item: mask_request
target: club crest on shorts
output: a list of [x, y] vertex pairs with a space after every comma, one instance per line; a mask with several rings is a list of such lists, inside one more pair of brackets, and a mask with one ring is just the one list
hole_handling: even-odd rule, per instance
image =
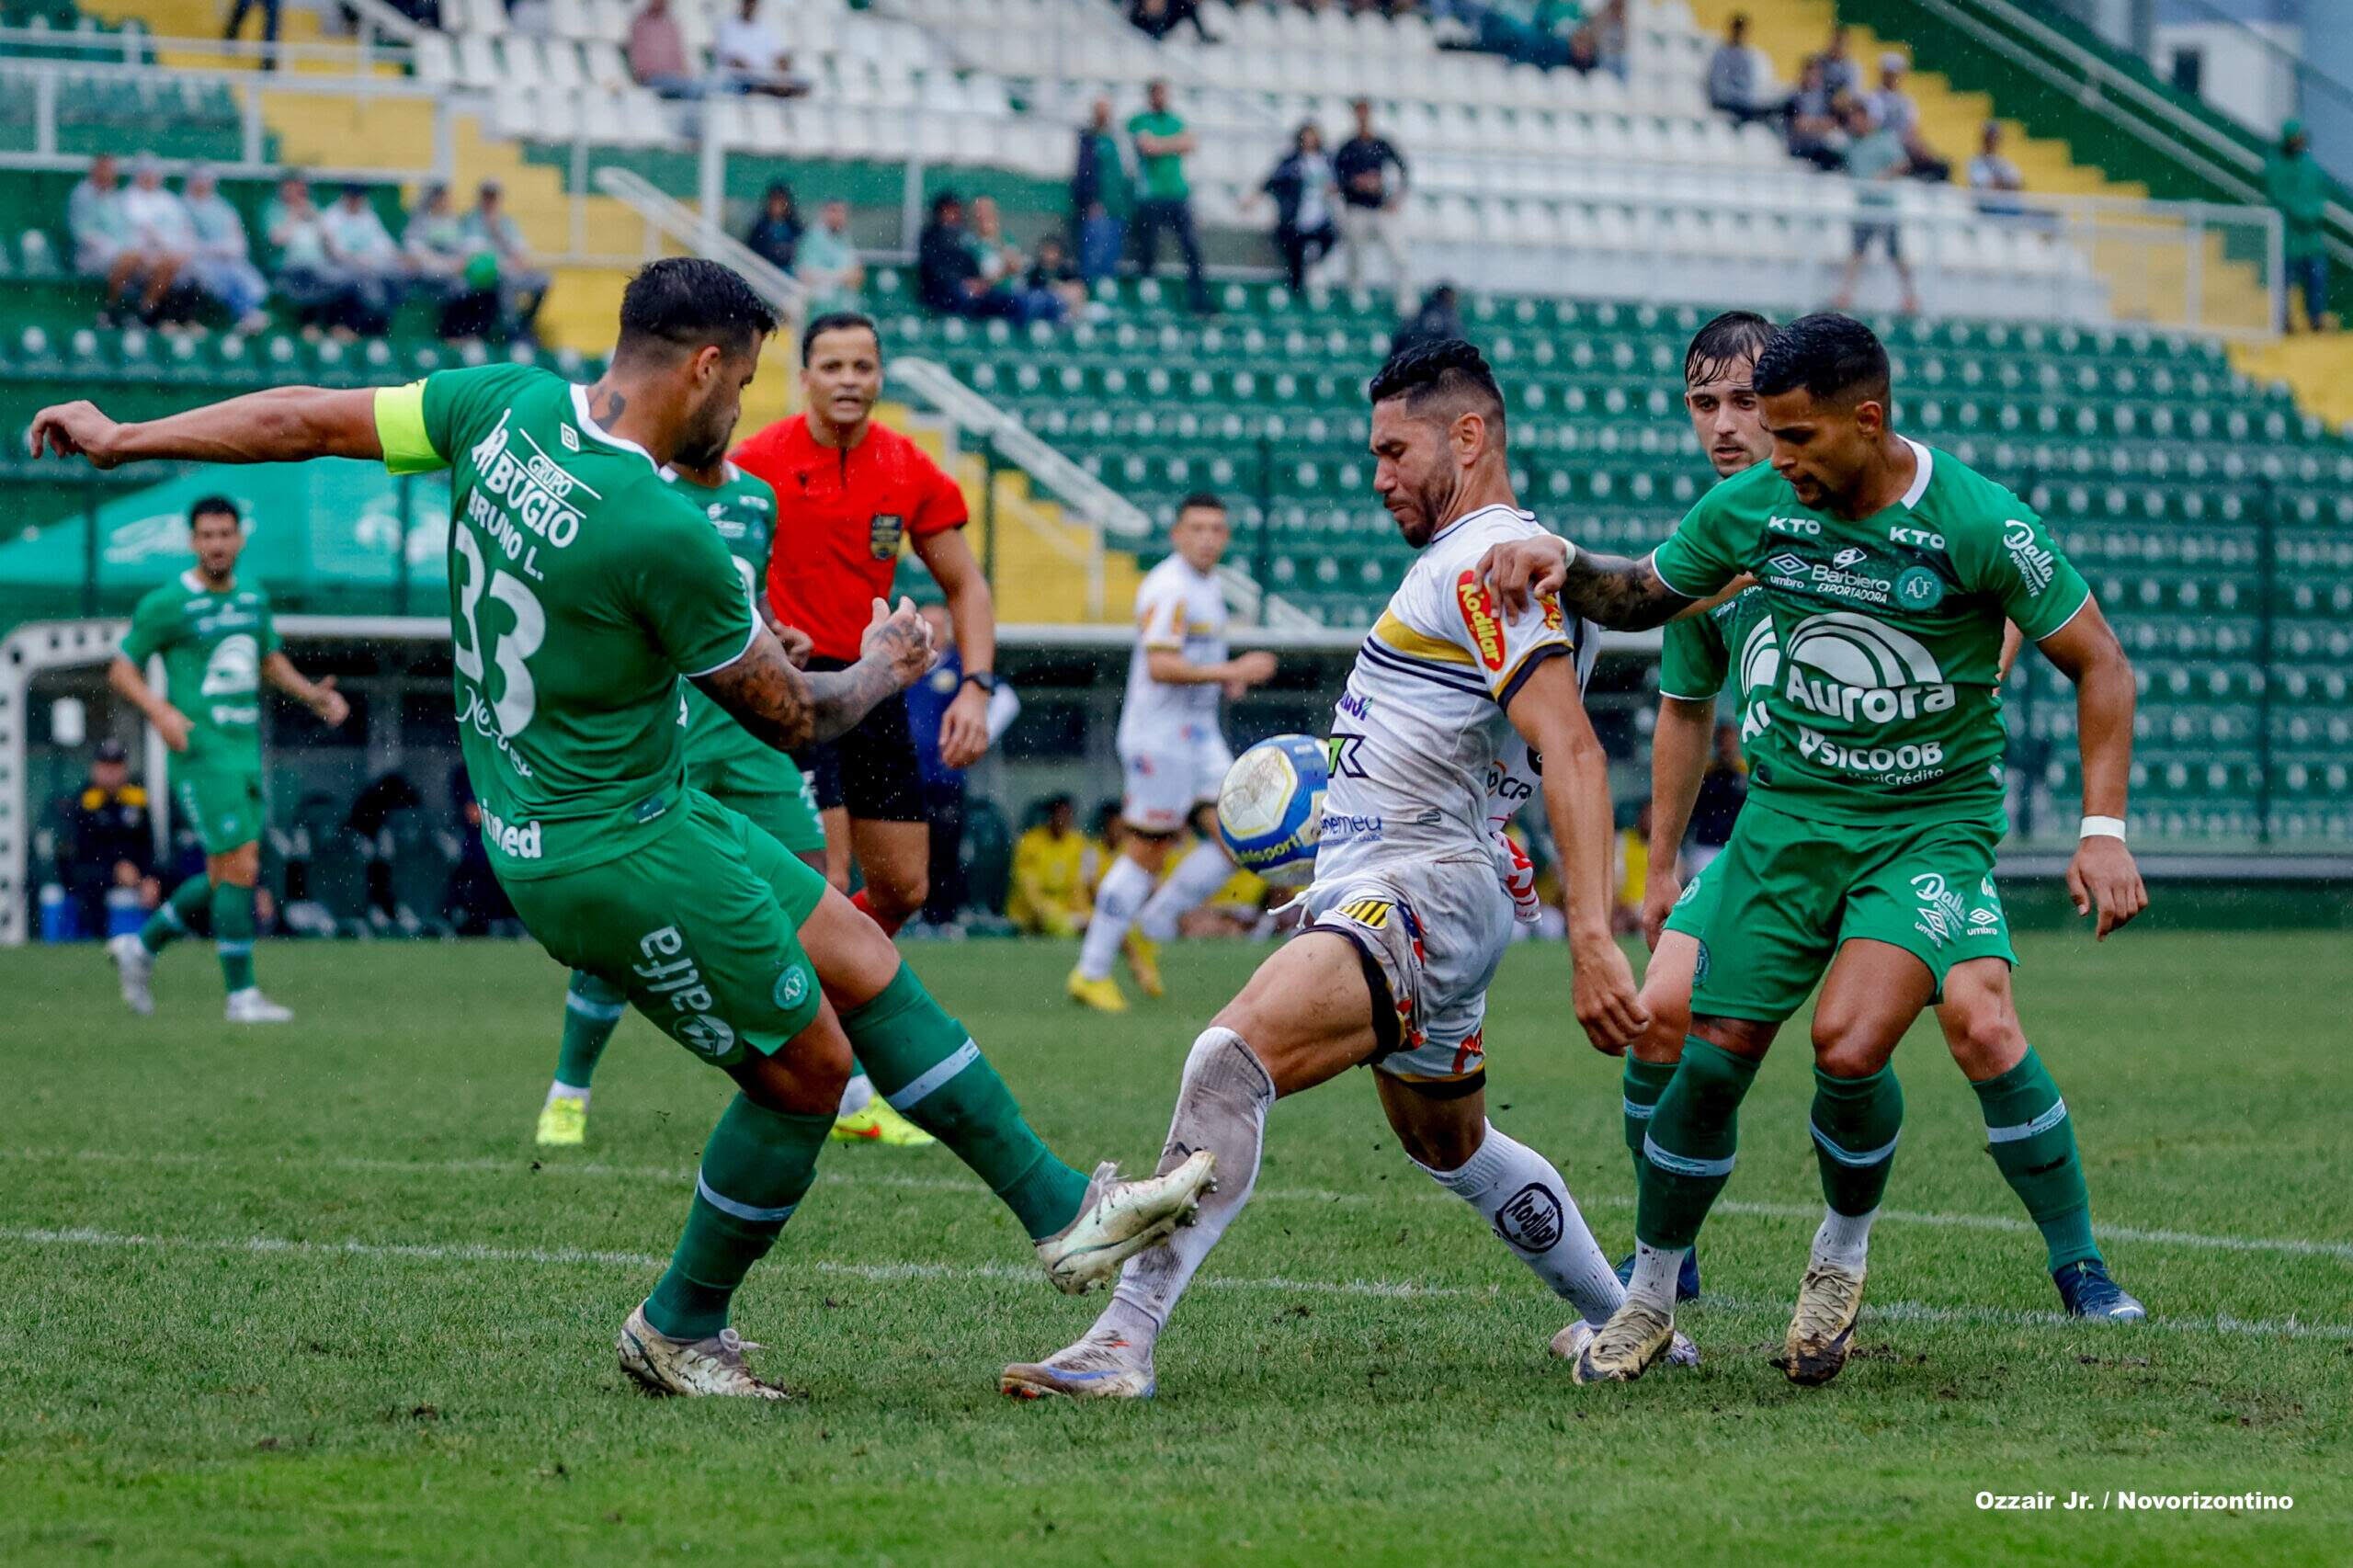
[[774, 1001], [780, 1009], [796, 1009], [809, 994], [809, 977], [805, 969], [797, 963], [787, 967], [775, 983], [772, 993]]
[[898, 554], [904, 531], [904, 517], [899, 514], [879, 513], [870, 518], [870, 551], [873, 559], [880, 561], [894, 560]]
[[1563, 1233], [1563, 1210], [1555, 1195], [1541, 1184], [1530, 1183], [1518, 1191], [1498, 1209], [1493, 1224], [1499, 1237], [1517, 1250], [1532, 1255], [1545, 1253], [1557, 1244]]

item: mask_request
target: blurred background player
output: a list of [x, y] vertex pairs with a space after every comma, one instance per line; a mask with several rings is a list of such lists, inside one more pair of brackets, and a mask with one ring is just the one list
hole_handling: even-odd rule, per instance
[[[766, 829], [783, 847], [823, 875], [826, 861], [824, 834], [811, 784], [790, 756], [762, 743], [689, 681], [679, 682], [689, 783]], [[585, 971], [574, 971], [568, 986], [558, 1064], [539, 1118], [535, 1142], [543, 1146], [575, 1146], [584, 1142], [593, 1074], [629, 1004], [625, 992]], [[717, 453], [680, 452], [663, 477], [707, 516], [743, 573], [747, 597], [756, 607], [765, 602], [758, 585], [768, 562], [776, 502], [771, 487]], [[832, 1134], [837, 1139], [920, 1146], [935, 1141], [876, 1097], [865, 1074], [853, 1074]], [[770, 622], [789, 659], [805, 668], [811, 640], [796, 628]]]
[[[1226, 642], [1227, 609], [1217, 569], [1231, 539], [1225, 505], [1213, 494], [1195, 493], [1181, 502], [1171, 535], [1173, 552], [1145, 574], [1137, 591], [1138, 642], [1131, 656], [1117, 744], [1122, 767], [1124, 842], [1099, 882], [1078, 962], [1066, 983], [1070, 996], [1089, 1007], [1116, 1014], [1128, 1006], [1110, 970], [1124, 943], [1140, 988], [1152, 997], [1162, 994], [1156, 947], [1176, 934], [1179, 918], [1216, 894], [1234, 869], [1207, 816], [1233, 757], [1219, 725], [1221, 698], [1237, 696], [1273, 676], [1277, 661], [1263, 650], [1230, 656]], [[1172, 843], [1190, 822], [1204, 842], [1154, 891]]]
[[[801, 340], [804, 412], [766, 427], [742, 443], [733, 456], [740, 469], [766, 482], [777, 495], [776, 537], [767, 566], [767, 601], [776, 619], [810, 634], [812, 671], [836, 671], [855, 660], [869, 603], [890, 593], [904, 540], [936, 580], [953, 624], [961, 687], [942, 716], [938, 751], [948, 767], [967, 768], [988, 749], [988, 705], [995, 691], [995, 614], [988, 583], [961, 532], [968, 512], [961, 488], [913, 440], [870, 418], [882, 387], [882, 358], [876, 324], [865, 315], [839, 312], [811, 320]], [[840, 739], [805, 747], [797, 758], [813, 783], [826, 835], [828, 880], [846, 891], [853, 858], [866, 884], [852, 901], [892, 935], [924, 907], [928, 881], [929, 835], [905, 699], [894, 694]]]
[[[119, 971], [123, 999], [135, 1014], [153, 1012], [152, 974], [155, 956], [180, 936], [211, 936], [227, 993], [225, 1017], [235, 1024], [289, 1022], [291, 1012], [264, 995], [255, 983], [256, 893], [266, 815], [260, 731], [260, 686], [266, 681], [296, 699], [329, 727], [341, 725], [349, 711], [331, 676], [314, 683], [303, 676], [281, 650], [267, 593], [257, 582], [240, 583], [235, 572], [246, 538], [235, 503], [215, 494], [194, 502], [188, 518], [197, 566], [141, 598], [108, 676], [111, 686], [143, 714], [171, 755], [167, 766], [173, 802], [204, 846], [206, 871], [181, 883], [137, 933], [112, 937], [107, 947]], [[148, 685], [142, 667], [156, 654], [163, 658], [167, 691], [160, 694]]]

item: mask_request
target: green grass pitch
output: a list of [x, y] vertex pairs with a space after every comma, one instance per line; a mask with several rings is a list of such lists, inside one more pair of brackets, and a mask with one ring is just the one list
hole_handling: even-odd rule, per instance
[[[2018, 982], [2025, 1017], [2077, 1117], [2111, 1262], [2154, 1314], [2138, 1329], [2060, 1323], [2038, 1244], [1984, 1153], [1974, 1101], [1927, 1026], [1898, 1054], [1910, 1109], [1854, 1364], [1828, 1389], [1797, 1391], [1769, 1369], [1819, 1204], [1799, 1036], [1768, 1063], [1745, 1110], [1742, 1167], [1701, 1244], [1711, 1299], [1684, 1315], [1708, 1365], [1623, 1389], [1577, 1390], [1544, 1350], [1565, 1309], [1397, 1151], [1359, 1074], [1275, 1109], [1258, 1198], [1210, 1262], [1163, 1345], [1160, 1399], [1137, 1407], [1017, 1406], [994, 1392], [998, 1366], [1063, 1345], [1094, 1311], [1045, 1289], [1012, 1221], [947, 1153], [833, 1147], [811, 1199], [737, 1304], [761, 1369], [810, 1392], [793, 1406], [645, 1400], [615, 1369], [613, 1332], [667, 1256], [724, 1082], [633, 1019], [606, 1058], [586, 1151], [535, 1160], [529, 1131], [552, 1060], [563, 976], [524, 945], [265, 945], [260, 977], [299, 1017], [276, 1031], [225, 1027], [211, 956], [192, 943], [160, 964], [158, 1016], [126, 1017], [96, 949], [0, 954], [0, 1562], [1319, 1562], [2342, 1563], [2353, 1559], [2353, 1171], [2343, 937], [2128, 933], [2098, 950], [2081, 936], [2030, 938]], [[1069, 1159], [1153, 1157], [1188, 1040], [1258, 956], [1240, 946], [1172, 949], [1170, 998], [1105, 1021], [1062, 1001], [1066, 946], [912, 947], [910, 955]], [[1631, 1179], [1619, 1131], [1617, 1073], [1575, 1033], [1559, 952], [1523, 947], [1506, 963], [1490, 1013], [1491, 1114], [1557, 1161], [1613, 1257], [1630, 1243]], [[2288, 1494], [2288, 1513], [1984, 1512], [1976, 1494], [2119, 1491]]]

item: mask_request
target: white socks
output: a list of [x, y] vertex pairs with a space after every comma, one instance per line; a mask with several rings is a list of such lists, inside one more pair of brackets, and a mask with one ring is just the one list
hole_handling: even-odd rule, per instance
[[1614, 1312], [1625, 1294], [1555, 1167], [1540, 1153], [1494, 1129], [1489, 1123], [1479, 1149], [1461, 1167], [1444, 1172], [1413, 1162], [1441, 1185], [1470, 1204], [1516, 1254], [1558, 1295], [1571, 1302], [1587, 1323], [1598, 1326]]
[[847, 1079], [837, 1111], [837, 1117], [848, 1117], [862, 1111], [874, 1099], [876, 1091], [870, 1078], [861, 1071], [854, 1074]]
[[1204, 1258], [1248, 1200], [1258, 1170], [1267, 1111], [1277, 1096], [1270, 1077], [1238, 1033], [1215, 1026], [1199, 1035], [1188, 1057], [1159, 1170], [1170, 1171], [1197, 1150], [1208, 1149], [1215, 1154], [1217, 1190], [1201, 1198], [1197, 1221], [1176, 1231], [1166, 1244], [1145, 1250], [1128, 1262], [1097, 1328], [1117, 1334], [1148, 1354], [1168, 1315]]
[[1143, 937], [1154, 942], [1165, 942], [1176, 937], [1181, 916], [1209, 901], [1232, 877], [1234, 868], [1217, 844], [1202, 842], [1191, 851], [1144, 904], [1136, 923]]
[[1861, 1216], [1847, 1216], [1828, 1209], [1813, 1242], [1812, 1256], [1814, 1261], [1834, 1264], [1849, 1272], [1861, 1273], [1866, 1267], [1870, 1230], [1880, 1210], [1876, 1208]]
[[1631, 1298], [1641, 1298], [1671, 1317], [1676, 1305], [1677, 1278], [1689, 1248], [1655, 1248], [1638, 1241], [1633, 1269], [1625, 1293]]
[[543, 1104], [552, 1103], [559, 1099], [576, 1099], [585, 1104], [590, 1098], [591, 1090], [585, 1087], [578, 1087], [558, 1082], [552, 1083]]
[[1154, 892], [1153, 875], [1125, 854], [1117, 856], [1098, 884], [1093, 911], [1083, 942], [1078, 966], [1079, 975], [1091, 981], [1108, 977], [1131, 925]]

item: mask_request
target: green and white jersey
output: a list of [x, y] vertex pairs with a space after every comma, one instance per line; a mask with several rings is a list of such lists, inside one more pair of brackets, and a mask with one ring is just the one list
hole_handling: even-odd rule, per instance
[[1767, 703], [1778, 674], [1778, 649], [1771, 615], [1761, 589], [1751, 586], [1702, 613], [1679, 617], [1663, 628], [1660, 687], [1662, 696], [1692, 701], [1715, 700], [1735, 667], [1738, 673], [1735, 691], [1744, 746], [1762, 732], [1768, 721]]
[[1751, 740], [1752, 783], [1776, 809], [1803, 818], [1861, 826], [1959, 820], [2002, 821], [2004, 744], [1998, 661], [2006, 616], [2032, 642], [2052, 634], [2084, 608], [2090, 593], [2035, 513], [2016, 496], [1945, 453], [1908, 441], [1918, 465], [1915, 482], [1895, 505], [1856, 521], [1806, 507], [1768, 463], [1722, 481], [1700, 499], [1652, 559], [1660, 578], [1676, 592], [1702, 598], [1745, 571], [1755, 577], [1770, 614], [1775, 646], [1761, 733]]
[[[756, 603], [767, 573], [776, 516], [776, 494], [766, 481], [739, 470], [732, 462], [726, 464], [722, 484], [707, 488], [668, 470], [664, 472], [676, 493], [699, 506], [735, 561], [747, 599]], [[731, 715], [690, 684], [680, 683], [688, 750], [698, 763], [749, 758], [766, 761], [778, 756], [774, 750], [747, 733]]]
[[160, 653], [165, 662], [166, 698], [189, 722], [188, 750], [171, 758], [174, 768], [199, 767], [257, 773], [261, 770], [260, 722], [261, 663], [280, 646], [267, 593], [256, 586], [235, 586], [225, 592], [213, 592], [193, 570], [142, 597], [119, 651], [136, 665]]
[[506, 365], [451, 370], [376, 394], [376, 418], [386, 463], [396, 473], [452, 470], [452, 519], [448, 553], [456, 709], [468, 771], [483, 812], [483, 833], [494, 869], [505, 879], [530, 879], [571, 871], [631, 854], [671, 825], [683, 786], [684, 745], [677, 695], [679, 676], [705, 675], [735, 662], [750, 645], [756, 626], [738, 566], [700, 510], [665, 483], [644, 449], [604, 432], [590, 415], [585, 391], [537, 368]]

